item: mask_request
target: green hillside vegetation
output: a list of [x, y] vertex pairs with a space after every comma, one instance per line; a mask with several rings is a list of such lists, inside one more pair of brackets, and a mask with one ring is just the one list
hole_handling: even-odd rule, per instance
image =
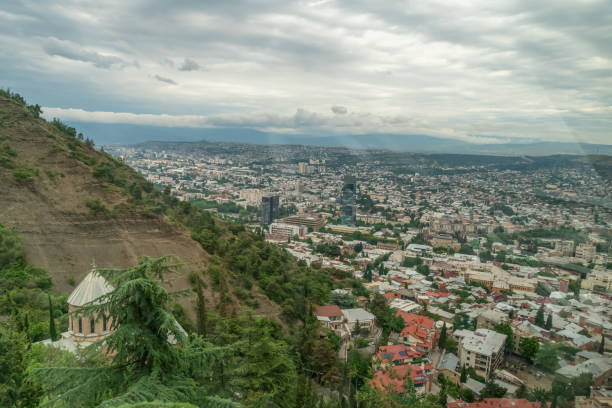
[[[43, 132], [52, 146], [49, 154], [62, 160], [73, 160], [89, 172], [83, 186], [101, 188], [107, 193], [84, 199], [80, 206], [95, 220], [120, 220], [135, 215], [170, 222], [175, 228], [189, 231], [191, 236], [207, 253], [208, 265], [189, 274], [190, 287], [178, 297], [170, 294], [164, 275], [180, 275], [182, 269], [168, 266], [167, 259], [142, 259], [142, 264], [119, 270], [102, 272], [117, 289], [109, 295], [108, 312], [125, 325], [107, 341], [116, 358], [105, 358], [102, 351], [95, 348], [77, 356], [32, 343], [67, 330], [66, 290], [57, 292], [53, 275], [28, 263], [29, 257], [17, 233], [0, 226], [0, 406], [34, 407], [41, 403], [62, 407], [123, 406], [178, 407], [207, 406], [353, 407], [398, 406], [437, 406], [435, 402], [418, 397], [414, 391], [400, 396], [389, 396], [369, 388], [366, 381], [372, 374], [358, 353], [352, 354], [347, 363], [338, 360], [334, 338], [320, 338], [319, 324], [312, 314], [313, 306], [327, 302], [334, 287], [351, 287], [354, 295], [366, 294], [363, 286], [348, 273], [312, 268], [298, 262], [283, 249], [269, 243], [240, 225], [220, 221], [207, 212], [173, 197], [168, 189], [160, 191], [119, 160], [96, 148], [93, 142], [58, 120], [47, 122], [40, 118], [40, 107], [29, 105], [20, 96], [9, 91], [0, 91], [0, 181], [14, 190], [37, 194], [48, 186], [58, 185], [71, 174], [38, 165], [24, 146], [32, 129]], [[316, 385], [337, 391], [325, 402], [314, 391]], [[189, 336], [183, 336], [168, 326], [173, 315], [186, 330]], [[163, 341], [170, 331], [179, 342], [170, 348]], [[278, 304], [280, 315], [261, 303], [264, 299], [269, 304]], [[124, 310], [141, 310], [146, 312], [126, 315]]]

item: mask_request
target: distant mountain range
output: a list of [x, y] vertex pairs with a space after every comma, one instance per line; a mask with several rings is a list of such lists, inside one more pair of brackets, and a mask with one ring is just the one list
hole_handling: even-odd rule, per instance
[[564, 154], [587, 155], [591, 154], [602, 155], [612, 155], [612, 145], [592, 144], [573, 142], [543, 142], [521, 143], [478, 144], [456, 140], [416, 134], [399, 135], [393, 134], [369, 134], [338, 136], [319, 136], [269, 133], [247, 128], [201, 128], [163, 127], [140, 125], [73, 122], [72, 126], [94, 140], [97, 145], [122, 144], [134, 144], [147, 141], [219, 141], [261, 144], [291, 144], [325, 146], [340, 146], [356, 148], [375, 148], [422, 153], [443, 153], [511, 156], [520, 155], [547, 155]]

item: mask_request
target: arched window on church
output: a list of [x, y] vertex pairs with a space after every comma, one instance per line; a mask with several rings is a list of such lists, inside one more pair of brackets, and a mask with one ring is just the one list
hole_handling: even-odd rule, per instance
[[78, 332], [81, 333], [82, 333], [82, 318], [79, 318], [78, 323]]
[[90, 320], [90, 333], [95, 333], [95, 321], [92, 317]]
[[103, 315], [103, 332], [106, 332], [107, 330], [107, 324], [108, 320], [106, 315]]

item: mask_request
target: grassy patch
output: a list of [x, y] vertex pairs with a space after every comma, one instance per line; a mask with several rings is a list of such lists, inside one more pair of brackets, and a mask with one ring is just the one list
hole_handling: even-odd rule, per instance
[[16, 182], [21, 184], [25, 184], [33, 182], [35, 177], [37, 177], [39, 173], [39, 170], [26, 165], [24, 165], [20, 168], [13, 171], [13, 176]]
[[110, 212], [109, 211], [100, 200], [96, 199], [94, 200], [89, 200], [85, 203], [88, 208], [96, 215], [104, 214], [108, 214]]

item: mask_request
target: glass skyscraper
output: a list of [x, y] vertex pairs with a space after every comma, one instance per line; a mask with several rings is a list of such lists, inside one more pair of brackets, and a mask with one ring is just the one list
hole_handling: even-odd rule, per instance
[[274, 195], [264, 196], [263, 195], [261, 203], [261, 225], [270, 225], [274, 220], [278, 218], [279, 204], [279, 197]]
[[344, 225], [355, 225], [356, 217], [356, 201], [357, 187], [356, 180], [354, 176], [345, 176], [342, 189], [341, 204], [341, 220]]

